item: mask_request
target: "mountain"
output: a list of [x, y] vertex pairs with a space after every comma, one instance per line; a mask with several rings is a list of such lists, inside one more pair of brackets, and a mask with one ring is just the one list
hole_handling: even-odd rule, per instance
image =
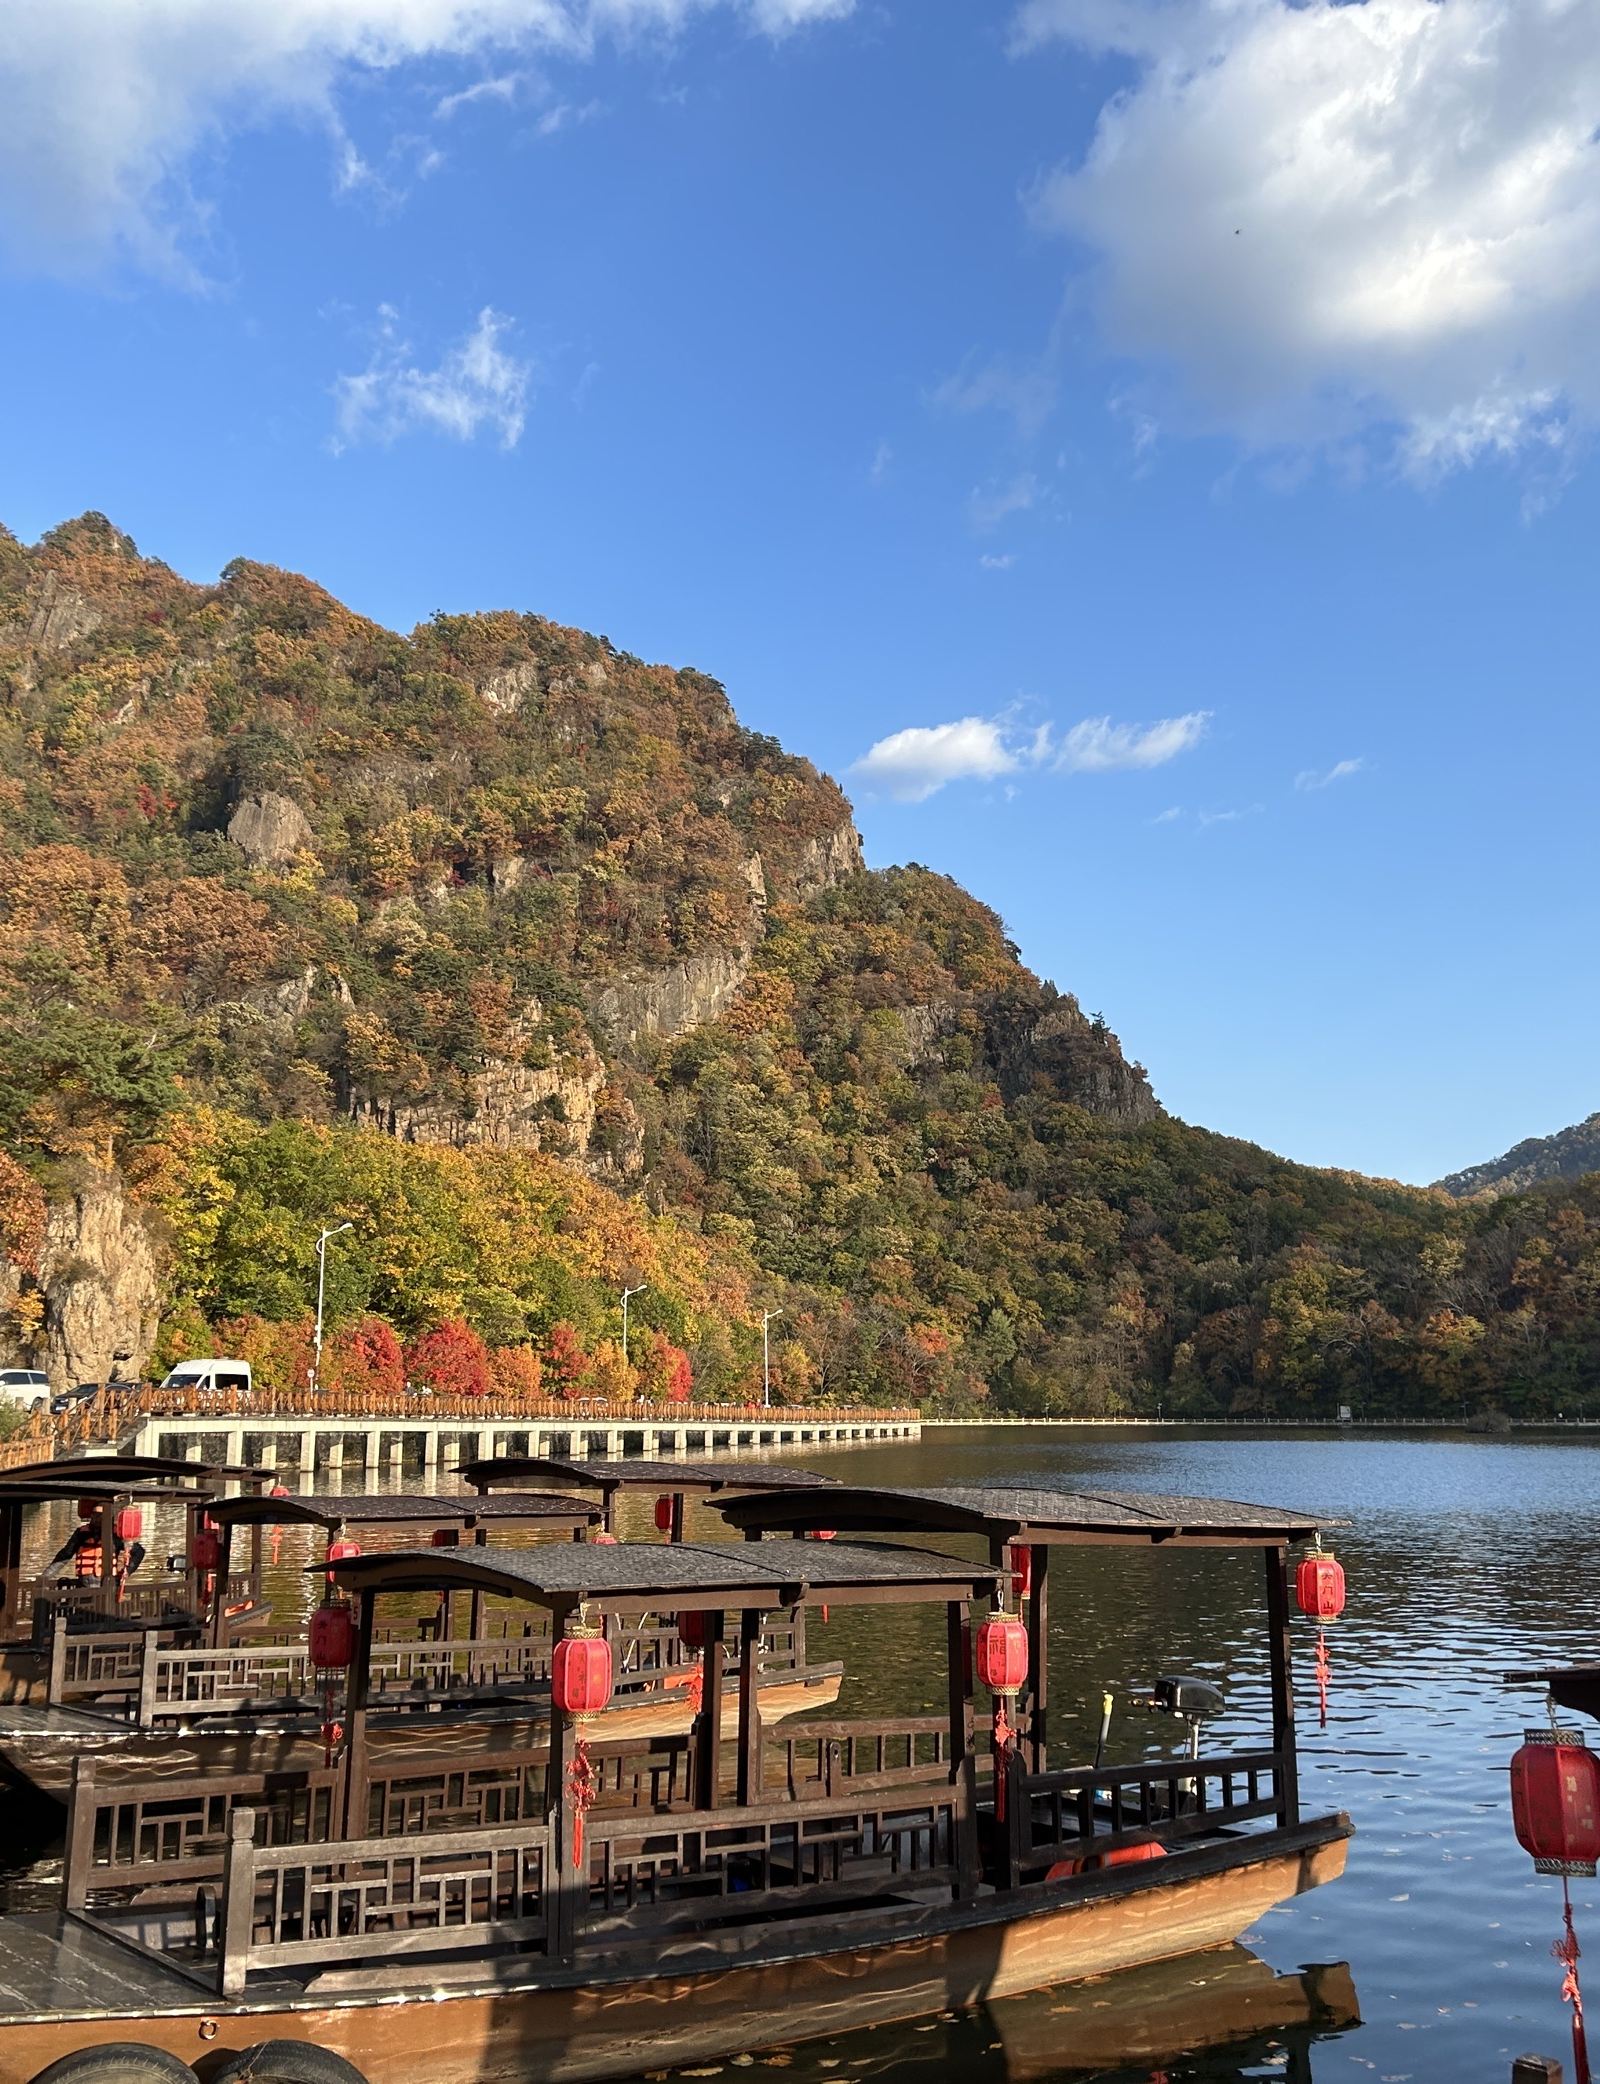
[[[100, 1372], [115, 1338], [161, 1360], [221, 1339], [281, 1376], [303, 1369], [312, 1247], [325, 1220], [351, 1223], [327, 1256], [336, 1366], [371, 1372], [409, 1364], [462, 1381], [542, 1379], [596, 1393], [748, 1394], [758, 1382], [761, 1313], [774, 1311], [777, 1393], [1044, 1412], [1408, 1410], [1490, 1403], [1554, 1409], [1600, 1360], [1600, 1198], [1582, 1185], [1487, 1206], [1304, 1166], [1171, 1119], [1103, 1020], [1027, 970], [996, 916], [948, 879], [916, 865], [869, 872], [838, 785], [738, 720], [720, 684], [525, 613], [439, 615], [404, 637], [358, 617], [309, 580], [243, 560], [194, 585], [90, 514], [27, 546], [0, 532], [0, 1354], [44, 1351], [57, 1371]], [[641, 1283], [627, 1359], [618, 1348], [620, 1288]]]
[[1552, 1180], [1574, 1180], [1600, 1171], [1600, 1112], [1580, 1123], [1547, 1137], [1527, 1139], [1497, 1159], [1448, 1176], [1436, 1184], [1442, 1191], [1460, 1199], [1491, 1193], [1515, 1193]]

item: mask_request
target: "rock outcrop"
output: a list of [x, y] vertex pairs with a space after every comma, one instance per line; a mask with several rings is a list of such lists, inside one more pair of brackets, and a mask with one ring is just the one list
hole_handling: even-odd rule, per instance
[[807, 841], [801, 853], [796, 874], [796, 892], [802, 901], [832, 887], [864, 869], [864, 856], [861, 838], [853, 823], [848, 819], [831, 832]]
[[292, 861], [301, 851], [312, 848], [315, 839], [305, 815], [293, 800], [275, 791], [265, 790], [241, 799], [227, 826], [227, 837], [255, 867], [279, 867]]
[[1034, 1019], [1020, 1022], [1009, 1016], [991, 1026], [991, 1046], [997, 1076], [1008, 1102], [1035, 1091], [1063, 1100], [1117, 1126], [1130, 1127], [1158, 1118], [1163, 1113], [1142, 1066], [1127, 1061], [1117, 1038], [1102, 1022], [1085, 1016], [1074, 999], [1062, 996]]
[[82, 593], [65, 581], [54, 571], [46, 571], [41, 582], [27, 632], [29, 641], [39, 649], [48, 652], [64, 651], [96, 628], [103, 619], [102, 612]]
[[622, 972], [591, 991], [588, 1004], [599, 1029], [610, 1048], [625, 1053], [647, 1043], [668, 1042], [698, 1026], [719, 1018], [732, 1002], [750, 967], [749, 949], [709, 949], [670, 966]]
[[[507, 1058], [490, 1058], [468, 1078], [464, 1102], [426, 1097], [409, 1101], [354, 1091], [347, 1105], [351, 1118], [406, 1141], [442, 1143], [459, 1149], [482, 1145], [503, 1149], [539, 1150], [574, 1161], [587, 1158], [607, 1072], [585, 1037], [580, 1044], [543, 1065]], [[543, 1011], [533, 1000], [512, 1027], [517, 1042], [534, 1043], [543, 1025]]]
[[[78, 1186], [50, 1201], [37, 1275], [29, 1276], [0, 1256], [0, 1365], [44, 1367], [57, 1391], [80, 1381], [109, 1379], [118, 1352], [130, 1354], [125, 1373], [141, 1370], [153, 1343], [164, 1293], [162, 1245], [153, 1221], [131, 1201], [117, 1172], [86, 1170]], [[39, 1343], [24, 1343], [15, 1330], [17, 1302], [31, 1290], [43, 1307]]]

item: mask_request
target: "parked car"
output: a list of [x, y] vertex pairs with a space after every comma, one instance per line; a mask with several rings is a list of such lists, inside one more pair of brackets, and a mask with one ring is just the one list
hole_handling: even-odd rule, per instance
[[50, 1401], [50, 1387], [48, 1377], [43, 1371], [21, 1368], [0, 1369], [0, 1396], [21, 1410], [29, 1412], [42, 1408]]
[[92, 1382], [78, 1384], [51, 1399], [50, 1407], [52, 1414], [60, 1415], [68, 1411], [76, 1404], [90, 1400], [99, 1395], [102, 1388], [102, 1384]]

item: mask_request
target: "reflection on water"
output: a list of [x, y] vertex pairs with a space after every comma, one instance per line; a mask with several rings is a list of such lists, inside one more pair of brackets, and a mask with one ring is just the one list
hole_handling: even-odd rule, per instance
[[[1026, 1475], [1057, 1483], [1210, 1494], [1315, 1508], [1353, 1522], [1335, 1543], [1349, 1573], [1350, 1610], [1333, 1634], [1333, 1694], [1327, 1731], [1307, 1709], [1311, 1632], [1300, 1627], [1300, 1744], [1305, 1814], [1346, 1808], [1358, 1826], [1345, 1879], [1273, 1912], [1245, 1938], [1256, 1965], [1232, 1951], [944, 2018], [706, 2066], [702, 2074], [778, 2066], [801, 2078], [1037, 2080], [1339, 2078], [1356, 2069], [1392, 2084], [1505, 2077], [1517, 2052], [1564, 2049], [1566, 2024], [1549, 1947], [1559, 1928], [1559, 1884], [1534, 1875], [1511, 1832], [1505, 1764], [1540, 1703], [1504, 1689], [1499, 1674], [1521, 1665], [1600, 1658], [1593, 1594], [1600, 1581], [1600, 1449], [1581, 1441], [1309, 1436], [1283, 1438], [1020, 1429], [816, 1452], [812, 1465], [852, 1480], [923, 1484]], [[1254, 1744], [1268, 1734], [1262, 1567], [1255, 1556], [1067, 1548], [1052, 1560], [1052, 1764], [1090, 1757], [1101, 1696], [1176, 1670], [1213, 1680], [1227, 1703], [1206, 1744]], [[942, 1616], [931, 1609], [852, 1609], [815, 1628], [812, 1652], [848, 1661], [838, 1714], [939, 1712], [944, 1700]], [[307, 1535], [286, 1532], [270, 1583], [278, 1612], [303, 1617], [313, 1598]], [[1179, 1732], [1118, 1702], [1111, 1754], [1122, 1759], [1173, 1748]], [[1580, 1934], [1600, 1946], [1595, 1885], [1574, 1884]], [[649, 1496], [624, 1501], [621, 1532], [652, 1539]], [[20, 1804], [6, 1801], [7, 1841], [38, 1848]], [[691, 1508], [689, 1538], [721, 1538], [724, 1524], [704, 1507]], [[161, 1520], [149, 1542], [154, 1556], [182, 1539]], [[59, 1848], [30, 1870], [37, 1888]]]

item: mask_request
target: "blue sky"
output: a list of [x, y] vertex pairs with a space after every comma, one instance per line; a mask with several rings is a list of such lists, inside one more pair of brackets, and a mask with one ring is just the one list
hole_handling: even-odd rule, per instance
[[1562, 0], [1024, 0], [211, 0], [11, 0], [0, 26], [0, 84], [17, 119], [0, 142], [4, 411], [0, 514], [24, 538], [91, 506], [196, 579], [241, 553], [308, 571], [359, 609], [403, 629], [439, 608], [528, 607], [724, 679], [744, 719], [812, 757], [851, 789], [874, 864], [913, 859], [950, 872], [1001, 912], [1031, 965], [1107, 1016], [1175, 1112], [1309, 1160], [1422, 1181], [1600, 1107], [1594, 932], [1596, 329], [1600, 292], [1600, 22]]

